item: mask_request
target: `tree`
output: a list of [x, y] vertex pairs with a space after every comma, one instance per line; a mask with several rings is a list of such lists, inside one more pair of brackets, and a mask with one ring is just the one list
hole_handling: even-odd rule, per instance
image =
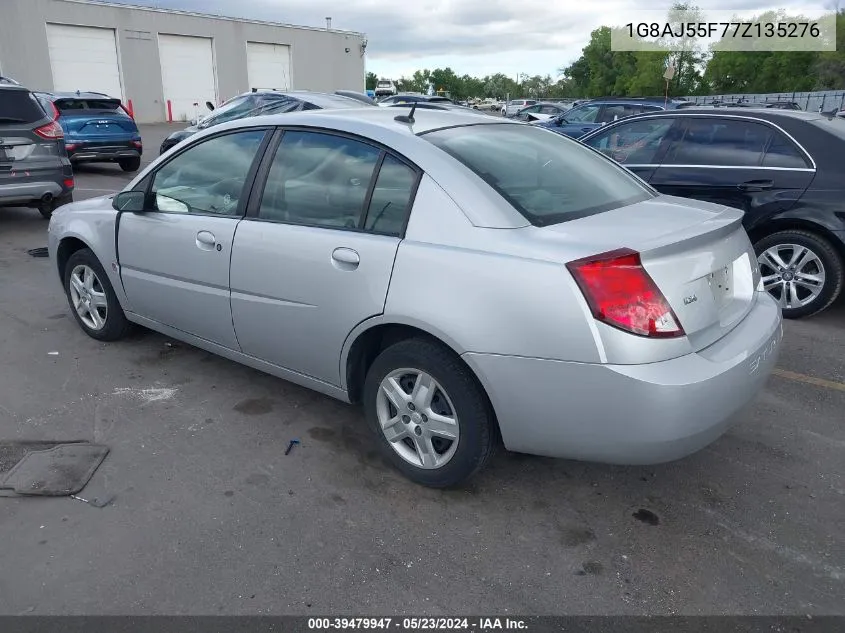
[[366, 72], [366, 90], [375, 90], [378, 81], [378, 77], [375, 73], [371, 72]]
[[836, 51], [824, 51], [819, 53], [813, 65], [812, 75], [816, 77], [814, 88], [821, 90], [845, 89], [845, 10], [837, 10], [836, 17]]

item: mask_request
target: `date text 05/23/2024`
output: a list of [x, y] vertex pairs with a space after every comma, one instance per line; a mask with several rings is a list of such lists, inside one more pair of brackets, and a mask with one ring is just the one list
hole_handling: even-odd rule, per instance
[[443, 617], [372, 617], [368, 618], [356, 617], [342, 618], [333, 617], [317, 617], [308, 619], [308, 630], [361, 630], [448, 631], [453, 630], [471, 633], [483, 633], [502, 630], [528, 630], [529, 626], [524, 619], [505, 617], [481, 617], [475, 618], [457, 617], [453, 618]]

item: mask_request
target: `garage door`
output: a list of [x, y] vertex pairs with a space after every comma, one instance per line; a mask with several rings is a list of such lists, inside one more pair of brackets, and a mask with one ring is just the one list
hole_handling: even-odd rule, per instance
[[291, 90], [290, 49], [288, 45], [247, 42], [248, 75], [251, 88], [264, 89]]
[[187, 121], [199, 114], [207, 111], [204, 105], [206, 101], [217, 103], [212, 40], [207, 38], [159, 34], [159, 48], [165, 104], [170, 103], [170, 111], [173, 120]]
[[110, 29], [54, 24], [47, 24], [47, 35], [54, 90], [63, 92], [88, 91], [99, 92], [123, 99], [123, 94], [120, 76], [115, 31]]

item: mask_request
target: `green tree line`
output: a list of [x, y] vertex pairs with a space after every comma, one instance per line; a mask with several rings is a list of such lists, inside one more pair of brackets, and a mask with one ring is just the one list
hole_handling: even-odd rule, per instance
[[[451, 68], [417, 71], [411, 76], [394, 80], [400, 92], [427, 92], [429, 83], [459, 99], [485, 97], [502, 99], [506, 97], [553, 98], [662, 95], [667, 87], [663, 74], [671, 64], [675, 71], [667, 89], [671, 96], [742, 93], [793, 92], [845, 89], [845, 10], [836, 10], [836, 51], [740, 51], [718, 50], [718, 44], [705, 51], [694, 39], [670, 50], [663, 50], [658, 40], [656, 50], [630, 51], [611, 51], [612, 27], [603, 26], [593, 31], [579, 58], [571, 64], [558, 69], [558, 76], [544, 75], [510, 77], [501, 73], [478, 78], [466, 74], [459, 76]], [[667, 22], [688, 21], [702, 15], [699, 8], [689, 3], [678, 2], [668, 11]], [[773, 21], [800, 21], [800, 17], [788, 17], [782, 13], [766, 12], [753, 19], [762, 23]], [[367, 73], [367, 89], [374, 89], [377, 79], [375, 74]]]

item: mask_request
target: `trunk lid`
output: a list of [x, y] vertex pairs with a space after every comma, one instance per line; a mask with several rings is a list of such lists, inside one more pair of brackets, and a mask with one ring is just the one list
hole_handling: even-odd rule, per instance
[[659, 196], [650, 200], [588, 217], [559, 224], [542, 229], [567, 234], [578, 241], [587, 256], [625, 247], [639, 252], [643, 266], [665, 297], [695, 350], [703, 349], [723, 337], [744, 318], [755, 304], [759, 273], [752, 245], [742, 225], [743, 211], [695, 200], [664, 196]]

